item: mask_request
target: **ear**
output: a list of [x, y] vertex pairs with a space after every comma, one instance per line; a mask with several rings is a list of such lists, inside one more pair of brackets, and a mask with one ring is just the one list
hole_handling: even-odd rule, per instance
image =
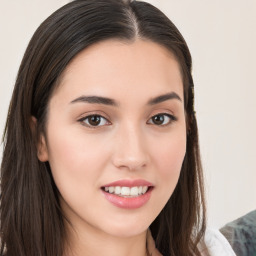
[[37, 141], [36, 140], [37, 152], [37, 156], [39, 160], [39, 161], [44, 162], [48, 161], [48, 149], [47, 147], [45, 135], [41, 132], [40, 132], [37, 137], [36, 133], [37, 135], [37, 120], [33, 115], [31, 118], [31, 122], [30, 126], [31, 130]]

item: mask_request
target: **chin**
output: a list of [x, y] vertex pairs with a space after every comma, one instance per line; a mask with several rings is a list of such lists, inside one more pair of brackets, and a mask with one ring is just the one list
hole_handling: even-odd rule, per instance
[[118, 237], [125, 238], [136, 236], [146, 232], [151, 223], [145, 222], [145, 220], [143, 221], [138, 220], [134, 222], [126, 221], [128, 220], [123, 220], [122, 222], [120, 221], [116, 221], [116, 222], [109, 225], [107, 226], [109, 227], [105, 227], [105, 232], [109, 233], [110, 235]]

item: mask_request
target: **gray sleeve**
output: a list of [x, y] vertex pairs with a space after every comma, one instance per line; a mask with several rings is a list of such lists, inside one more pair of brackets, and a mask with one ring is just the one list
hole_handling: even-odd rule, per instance
[[256, 210], [255, 210], [240, 218], [234, 221], [227, 224], [223, 227], [220, 229], [221, 233], [225, 236], [231, 245], [236, 254], [240, 256], [256, 256]]

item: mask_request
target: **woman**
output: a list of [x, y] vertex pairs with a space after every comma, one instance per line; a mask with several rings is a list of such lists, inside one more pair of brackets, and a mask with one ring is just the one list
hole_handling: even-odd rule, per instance
[[20, 67], [9, 110], [4, 138], [4, 150], [1, 168], [1, 255], [45, 255], [49, 256], [86, 255], [203, 255], [207, 250], [201, 241], [205, 231], [205, 209], [202, 174], [198, 144], [197, 127], [193, 104], [194, 98], [191, 71], [191, 57], [185, 41], [177, 29], [167, 17], [156, 8], [144, 2], [112, 0], [76, 0], [62, 7], [41, 24], [29, 43]]

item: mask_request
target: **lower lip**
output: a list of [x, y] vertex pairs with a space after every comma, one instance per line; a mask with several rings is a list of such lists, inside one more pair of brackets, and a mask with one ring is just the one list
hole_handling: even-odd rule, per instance
[[142, 195], [135, 197], [122, 197], [114, 194], [108, 193], [103, 190], [102, 191], [106, 199], [111, 203], [116, 206], [120, 208], [129, 209], [136, 209], [141, 207], [147, 203], [149, 201], [151, 194], [153, 188], [151, 186], [146, 193]]

